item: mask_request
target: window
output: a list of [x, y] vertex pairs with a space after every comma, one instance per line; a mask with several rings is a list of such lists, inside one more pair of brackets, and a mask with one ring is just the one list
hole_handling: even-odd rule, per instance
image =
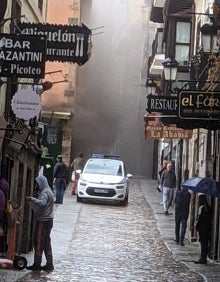
[[178, 62], [180, 66], [187, 66], [189, 61], [190, 52], [190, 48], [191, 28], [191, 24], [188, 22], [177, 22], [176, 27], [176, 34], [175, 53], [175, 58]]
[[157, 52], [156, 50], [157, 55], [159, 52], [160, 54], [164, 53], [165, 48], [164, 50], [163, 35], [163, 28], [162, 30], [161, 28], [157, 30], [156, 38], [155, 39], [156, 46]]

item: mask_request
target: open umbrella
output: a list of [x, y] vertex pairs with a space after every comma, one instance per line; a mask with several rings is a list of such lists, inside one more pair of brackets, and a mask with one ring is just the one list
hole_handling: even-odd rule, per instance
[[182, 185], [183, 188], [192, 190], [193, 192], [198, 193], [202, 193], [216, 197], [220, 198], [220, 183], [210, 178], [200, 177], [192, 177], [185, 181]]

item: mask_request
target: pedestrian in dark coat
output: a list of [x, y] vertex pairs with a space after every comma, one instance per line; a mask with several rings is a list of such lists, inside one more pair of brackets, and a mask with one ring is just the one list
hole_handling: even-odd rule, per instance
[[207, 201], [206, 196], [203, 194], [199, 196], [199, 205], [198, 216], [198, 220], [196, 224], [196, 230], [198, 230], [201, 249], [201, 255], [199, 260], [194, 263], [203, 264], [207, 264], [207, 258], [210, 248], [211, 235], [212, 223], [212, 210]]
[[67, 183], [66, 184], [68, 172], [67, 167], [63, 162], [62, 160], [62, 156], [60, 154], [57, 158], [57, 162], [54, 167], [53, 175], [56, 192], [56, 199], [55, 203], [60, 204], [64, 203], [63, 202], [64, 191], [65, 191]]
[[187, 223], [189, 212], [190, 200], [191, 196], [190, 192], [186, 189], [180, 189], [182, 190], [177, 190], [177, 191], [174, 198], [175, 210], [175, 231], [176, 243], [182, 245], [180, 246], [184, 246], [184, 242], [187, 225]]

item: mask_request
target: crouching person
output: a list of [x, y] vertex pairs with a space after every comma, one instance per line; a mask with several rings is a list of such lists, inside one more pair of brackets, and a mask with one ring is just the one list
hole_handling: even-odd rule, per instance
[[[28, 202], [34, 213], [34, 216], [36, 221], [36, 225], [34, 235], [34, 243], [33, 241], [34, 249], [34, 261], [33, 265], [27, 267], [28, 270], [38, 271], [42, 270], [51, 271], [54, 269], [51, 242], [50, 234], [53, 226], [53, 193], [51, 189], [45, 176], [41, 175], [35, 178], [35, 188], [37, 192], [37, 197], [27, 197]], [[41, 267], [42, 257], [43, 252], [46, 259], [46, 265], [42, 266]]]

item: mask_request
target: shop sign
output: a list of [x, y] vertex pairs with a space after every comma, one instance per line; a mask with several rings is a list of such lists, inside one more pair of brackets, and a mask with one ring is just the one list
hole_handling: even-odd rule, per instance
[[41, 35], [42, 36], [33, 36], [10, 34], [2, 33], [0, 36], [0, 77], [8, 77], [31, 78], [43, 78], [45, 74], [45, 63], [46, 41], [46, 37]]
[[163, 138], [170, 139], [191, 139], [192, 137], [193, 132], [194, 131], [185, 129], [179, 128], [177, 128], [175, 124], [167, 125], [168, 126], [158, 125], [154, 125], [154, 123], [148, 122], [145, 127], [145, 139], [159, 139]]
[[17, 118], [21, 119], [28, 120], [36, 116], [40, 113], [41, 109], [41, 106], [40, 97], [36, 92], [29, 89], [22, 89], [15, 93], [15, 94], [12, 99], [11, 104], [12, 109]]
[[179, 106], [178, 102], [178, 98], [177, 96], [153, 95], [148, 95], [147, 98], [148, 99], [147, 104], [147, 109], [146, 109], [149, 113], [154, 112], [159, 112], [164, 114], [168, 114], [177, 115], [178, 113], [178, 106]]
[[219, 120], [220, 116], [220, 94], [219, 92], [215, 92], [193, 91], [182, 91], [179, 95], [179, 117], [182, 119], [192, 119], [215, 120]]
[[46, 61], [55, 61], [76, 63], [82, 66], [89, 58], [89, 44], [91, 32], [85, 25], [80, 26], [74, 25], [63, 25], [43, 24], [39, 23], [35, 24], [27, 23], [19, 23], [18, 26], [19, 29], [22, 34], [34, 35], [35, 36], [44, 34], [47, 38], [47, 42]]

